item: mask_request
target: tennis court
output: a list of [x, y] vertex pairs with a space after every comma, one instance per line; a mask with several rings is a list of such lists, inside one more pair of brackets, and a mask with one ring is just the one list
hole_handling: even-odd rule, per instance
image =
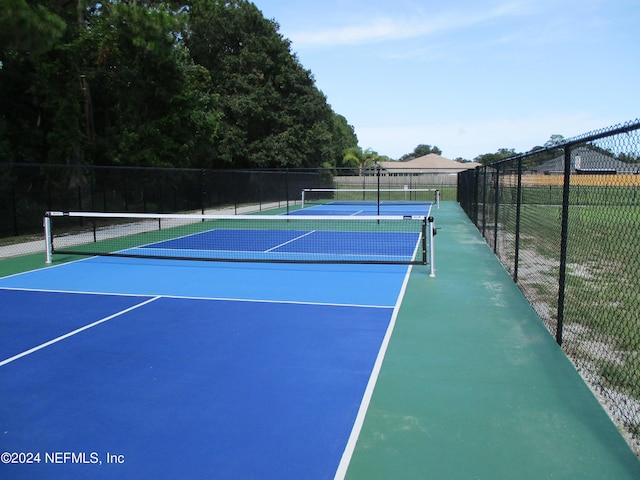
[[[126, 217], [107, 229], [109, 239], [95, 239], [96, 227], [90, 229], [94, 241], [67, 250], [89, 255], [71, 263], [58, 263], [64, 249], [55, 250], [52, 267], [0, 279], [0, 303], [5, 306], [0, 366], [0, 385], [12, 394], [0, 407], [4, 447], [16, 457], [1, 467], [14, 478], [113, 478], [115, 474], [130, 478], [333, 478], [375, 381], [423, 230], [405, 232], [364, 219], [338, 225], [340, 218], [321, 217], [321, 229], [308, 214], [288, 218], [261, 216], [256, 219], [219, 217], [179, 223], [197, 231], [176, 231], [177, 226], [130, 231], [150, 219]], [[184, 251], [191, 258], [234, 260], [230, 262], [188, 261], [180, 258]], [[143, 244], [121, 249], [121, 236]], [[110, 250], [91, 250], [108, 242]], [[406, 218], [393, 222], [403, 227], [409, 223]], [[316, 256], [315, 263], [297, 255]], [[125, 232], [114, 236], [113, 228]]]
[[[391, 245], [412, 252], [397, 263], [381, 261], [378, 246], [363, 248], [371, 263], [354, 262], [353, 254], [316, 263], [292, 263], [290, 256], [263, 258], [266, 251], [312, 230], [333, 239], [330, 247], [304, 244], [306, 254], [332, 255], [336, 243], [375, 244], [389, 232], [358, 228], [355, 236], [341, 225], [336, 235], [295, 222], [309, 222], [308, 209], [285, 216], [286, 229], [266, 222], [242, 231], [260, 239], [260, 248], [244, 244], [232, 258], [184, 260], [174, 251], [203, 251], [198, 237], [210, 241], [229, 227], [211, 229], [206, 221], [189, 222], [189, 235], [165, 238], [177, 226], [158, 228], [134, 232], [151, 258], [130, 257], [132, 245], [113, 241], [111, 227], [93, 228], [90, 237], [105, 233], [105, 239], [53, 249], [50, 267], [0, 278], [1, 329], [0, 384], [3, 397], [0, 407], [2, 478], [226, 478], [238, 479], [503, 478], [638, 478], [639, 464], [604, 412], [456, 204], [444, 205], [438, 212], [438, 277], [429, 276], [433, 261], [415, 261], [423, 230], [394, 233]], [[64, 263], [63, 249], [84, 254]], [[477, 303], [493, 291], [491, 305]], [[401, 217], [394, 225], [414, 223]], [[369, 220], [354, 220], [354, 225], [369, 224]], [[96, 251], [94, 243], [109, 246]]]

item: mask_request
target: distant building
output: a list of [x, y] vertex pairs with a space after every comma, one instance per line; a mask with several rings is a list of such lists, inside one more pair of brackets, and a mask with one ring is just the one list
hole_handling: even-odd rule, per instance
[[[638, 167], [621, 161], [606, 153], [586, 147], [582, 147], [572, 150], [571, 163], [571, 174], [638, 174]], [[529, 169], [530, 172], [548, 175], [556, 175], [564, 173], [564, 154], [559, 156], [540, 165]]]
[[[475, 168], [482, 164], [471, 162], [464, 163], [451, 160], [436, 154], [431, 153], [408, 161], [398, 161], [380, 162], [377, 164], [380, 169], [381, 175], [388, 176], [418, 176], [426, 174], [456, 174], [462, 171]], [[375, 165], [367, 167], [367, 175], [376, 174]]]
[[436, 154], [430, 154], [407, 161], [398, 161], [380, 162], [366, 167], [362, 175], [344, 175], [335, 177], [335, 184], [344, 187], [361, 187], [374, 185], [378, 179], [384, 188], [440, 188], [445, 186], [452, 187], [457, 186], [457, 173], [470, 169], [476, 168], [482, 164], [468, 162], [464, 163], [451, 160]]

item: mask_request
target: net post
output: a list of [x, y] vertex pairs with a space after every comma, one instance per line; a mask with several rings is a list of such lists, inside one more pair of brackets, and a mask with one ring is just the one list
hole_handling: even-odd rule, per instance
[[440, 191], [441, 190], [437, 189], [435, 191], [436, 202], [436, 206], [438, 210], [440, 207]]
[[305, 204], [305, 189], [303, 189], [301, 195], [301, 209], [303, 209]]
[[52, 264], [52, 246], [51, 223], [50, 212], [45, 212], [43, 220], [44, 235], [45, 245], [45, 264]]
[[201, 169], [200, 174], [200, 194], [201, 210], [201, 214], [204, 215], [206, 210], [205, 203], [206, 205], [206, 191], [205, 182], [206, 174], [205, 169]]
[[435, 257], [434, 247], [435, 225], [434, 218], [430, 215], [427, 220], [428, 222], [429, 247], [430, 261], [429, 260], [430, 266], [430, 272], [429, 277], [435, 277], [435, 263], [434, 265]]
[[422, 258], [422, 265], [426, 265], [428, 260], [427, 257], [427, 218], [422, 216], [421, 235]]
[[377, 159], [376, 161], [376, 165], [377, 185], [377, 213], [379, 217], [380, 215], [380, 167], [377, 163]]

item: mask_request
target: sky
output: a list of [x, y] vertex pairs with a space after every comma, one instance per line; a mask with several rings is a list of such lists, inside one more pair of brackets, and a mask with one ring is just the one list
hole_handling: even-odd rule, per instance
[[444, 157], [469, 159], [504, 148], [525, 152], [548, 141], [553, 134], [571, 137], [640, 118], [640, 0], [252, 0], [265, 17], [279, 23], [279, 33], [291, 42], [291, 49], [305, 69], [310, 70], [332, 109], [354, 127], [360, 146], [395, 159], [412, 152], [420, 143], [439, 147]]

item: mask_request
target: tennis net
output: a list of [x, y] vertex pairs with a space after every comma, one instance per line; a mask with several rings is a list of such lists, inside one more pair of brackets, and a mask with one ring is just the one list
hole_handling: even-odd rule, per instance
[[306, 188], [302, 190], [301, 197], [302, 208], [314, 205], [331, 204], [348, 204], [352, 205], [365, 204], [378, 204], [384, 206], [419, 205], [435, 205], [439, 209], [440, 197], [439, 189], [421, 188], [407, 188]]
[[244, 262], [414, 264], [433, 264], [433, 217], [415, 216], [393, 216], [385, 217], [361, 216], [253, 215], [160, 214], [84, 212], [47, 212], [44, 219], [47, 262], [56, 254], [91, 255]]

